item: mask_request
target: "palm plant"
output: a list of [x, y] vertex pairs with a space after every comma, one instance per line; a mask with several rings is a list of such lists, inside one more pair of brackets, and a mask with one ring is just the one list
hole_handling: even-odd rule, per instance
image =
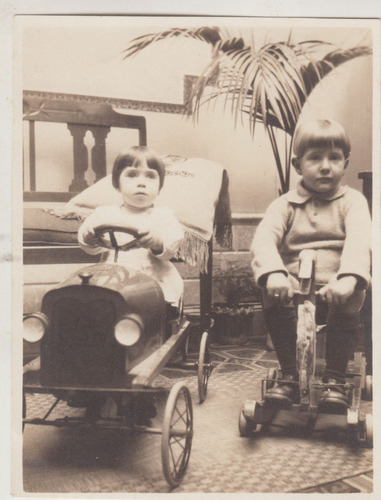
[[241, 36], [232, 36], [231, 30], [218, 27], [200, 27], [198, 28], [174, 28], [157, 33], [144, 35], [132, 40], [125, 51], [125, 58], [138, 54], [152, 43], [175, 37], [185, 37], [206, 42], [212, 46], [212, 56], [210, 62], [195, 82], [188, 105], [193, 117], [197, 120], [201, 105], [223, 99], [225, 108], [229, 103], [235, 125], [247, 117], [252, 136], [254, 136], [256, 122], [261, 122], [269, 139], [274, 157], [280, 182], [280, 194], [289, 190], [292, 143], [294, 131], [303, 107], [312, 91], [321, 80], [335, 68], [344, 63], [357, 57], [372, 54], [369, 46], [357, 46], [347, 49], [340, 49], [327, 42], [316, 40], [293, 43], [291, 33], [286, 41], [266, 43], [256, 51], [252, 39], [248, 42]]

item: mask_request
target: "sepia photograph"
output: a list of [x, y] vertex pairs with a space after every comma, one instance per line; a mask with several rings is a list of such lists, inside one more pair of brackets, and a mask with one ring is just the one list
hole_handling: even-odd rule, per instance
[[13, 187], [14, 269], [12, 359], [12, 493], [18, 497], [91, 497], [95, 494], [127, 498], [142, 494], [200, 495], [217, 494], [374, 494], [377, 450], [377, 402], [372, 393], [379, 368], [374, 361], [374, 297], [379, 291], [379, 264], [378, 241], [380, 170], [380, 23], [379, 19], [165, 16], [18, 15], [14, 19], [14, 138]]

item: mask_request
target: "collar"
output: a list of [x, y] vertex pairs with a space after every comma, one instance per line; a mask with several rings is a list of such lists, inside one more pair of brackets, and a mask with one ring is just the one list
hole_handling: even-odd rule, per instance
[[285, 199], [292, 203], [298, 204], [302, 204], [312, 198], [322, 199], [329, 201], [342, 197], [347, 191], [347, 186], [342, 186], [340, 183], [336, 190], [333, 194], [327, 195], [324, 193], [313, 193], [307, 190], [302, 184], [302, 179], [300, 179], [297, 184], [296, 188], [284, 194]]
[[126, 204], [124, 202], [119, 206], [123, 209], [131, 213], [136, 214], [140, 214], [148, 212], [154, 207], [154, 204], [150, 205], [152, 206], [142, 208], [138, 207], [136, 207]]

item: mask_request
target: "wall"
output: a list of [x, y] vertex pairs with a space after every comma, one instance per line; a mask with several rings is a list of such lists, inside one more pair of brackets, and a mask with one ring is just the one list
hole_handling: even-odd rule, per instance
[[[174, 103], [182, 103], [184, 74], [198, 75], [210, 57], [210, 48], [205, 44], [193, 40], [160, 42], [134, 58], [123, 61], [123, 51], [131, 39], [145, 33], [159, 30], [158, 26], [124, 25], [120, 21], [110, 25], [96, 18], [85, 23], [77, 19], [58, 20], [56, 26], [51, 20], [21, 29], [22, 41], [21, 47], [22, 89]], [[234, 126], [230, 115], [219, 106], [215, 109], [206, 109], [201, 112], [197, 126], [179, 114], [131, 111], [146, 116], [148, 125], [148, 143], [160, 152], [197, 157], [204, 157], [221, 163], [229, 171], [232, 211], [240, 213], [262, 213], [278, 192], [277, 174], [268, 141], [259, 124], [253, 141], [246, 125]], [[314, 91], [303, 112], [303, 117], [329, 116], [338, 120], [345, 126], [352, 142], [351, 164], [345, 179], [351, 186], [361, 189], [361, 184], [357, 178], [358, 171], [372, 169], [371, 149], [372, 111], [372, 57], [363, 57], [345, 64], [331, 73]], [[37, 154], [39, 168], [37, 185], [41, 189], [65, 190], [70, 180], [66, 178], [71, 159], [71, 139], [64, 127], [46, 130], [41, 123], [37, 131], [40, 145]], [[370, 43], [370, 32], [366, 29], [306, 27], [295, 21], [293, 36], [295, 40], [322, 39], [346, 46]], [[278, 41], [287, 38], [290, 27], [257, 26], [254, 31], [259, 44], [269, 39]], [[108, 156], [109, 170], [116, 154], [124, 144], [137, 141], [133, 136], [128, 138], [117, 136], [110, 137]], [[57, 137], [61, 143], [59, 158], [55, 146]], [[241, 32], [253, 31], [242, 26]]]
[[[97, 18], [83, 22], [77, 18], [58, 19], [56, 26], [51, 19], [23, 27], [20, 31], [21, 89], [26, 90], [79, 94], [106, 98], [129, 99], [183, 105], [184, 75], [199, 75], [210, 57], [210, 49], [206, 44], [190, 40], [175, 40], [157, 44], [133, 59], [123, 61], [123, 51], [132, 38], [164, 27], [122, 24], [115, 18], [111, 24]], [[225, 277], [250, 276], [249, 246], [261, 213], [278, 194], [278, 178], [269, 144], [259, 124], [253, 140], [246, 124], [234, 125], [228, 110], [224, 112], [222, 104], [202, 111], [196, 124], [180, 114], [122, 109], [116, 111], [146, 116], [148, 128], [148, 143], [159, 152], [192, 157], [203, 157], [221, 163], [229, 172], [231, 204], [234, 213], [234, 247], [231, 252], [226, 252], [215, 246], [214, 259], [213, 303], [228, 301]], [[303, 111], [302, 118], [331, 117], [343, 123], [353, 144], [350, 166], [346, 174], [346, 183], [361, 190], [358, 172], [372, 169], [372, 57], [363, 57], [345, 64], [335, 70], [315, 89]], [[71, 178], [72, 140], [64, 125], [53, 126], [39, 123], [36, 129], [37, 136], [38, 186], [40, 190], [66, 190]], [[324, 26], [306, 27], [300, 21], [294, 21], [293, 36], [295, 40], [321, 39], [345, 47], [371, 43], [369, 30], [358, 28], [326, 27], [328, 20], [324, 20]], [[28, 307], [37, 308], [42, 292], [68, 275], [76, 266], [52, 266], [48, 269], [37, 266], [25, 266], [24, 279]], [[270, 40], [281, 41], [288, 37], [290, 27], [257, 26], [258, 21], [252, 20], [255, 30], [241, 27], [242, 34], [255, 33], [257, 47]], [[199, 304], [197, 273], [190, 266], [180, 265], [186, 288], [185, 292], [186, 304], [191, 308]], [[137, 142], [133, 134], [126, 136], [113, 131], [108, 138], [107, 163], [110, 172], [114, 158], [121, 148]], [[258, 296], [248, 294], [239, 297], [240, 301], [258, 300]], [[87, 137], [87, 146], [92, 147], [92, 138]], [[92, 182], [92, 173], [88, 172], [87, 181]], [[292, 186], [297, 178], [292, 175]], [[27, 135], [24, 148], [27, 153]], [[249, 214], [246, 218], [238, 214]]]

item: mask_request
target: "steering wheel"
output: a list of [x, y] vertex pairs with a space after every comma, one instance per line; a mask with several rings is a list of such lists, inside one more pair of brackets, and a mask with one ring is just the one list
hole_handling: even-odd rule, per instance
[[[146, 232], [140, 234], [139, 231], [136, 227], [130, 226], [125, 226], [106, 224], [101, 224], [96, 227], [94, 231], [99, 240], [101, 245], [109, 249], [113, 249], [117, 252], [120, 250], [124, 251], [136, 246], [139, 239], [149, 233]], [[122, 245], [118, 244], [115, 234], [117, 232], [131, 235], [135, 238], [131, 241]], [[110, 238], [110, 242], [104, 237], [107, 232]]]

